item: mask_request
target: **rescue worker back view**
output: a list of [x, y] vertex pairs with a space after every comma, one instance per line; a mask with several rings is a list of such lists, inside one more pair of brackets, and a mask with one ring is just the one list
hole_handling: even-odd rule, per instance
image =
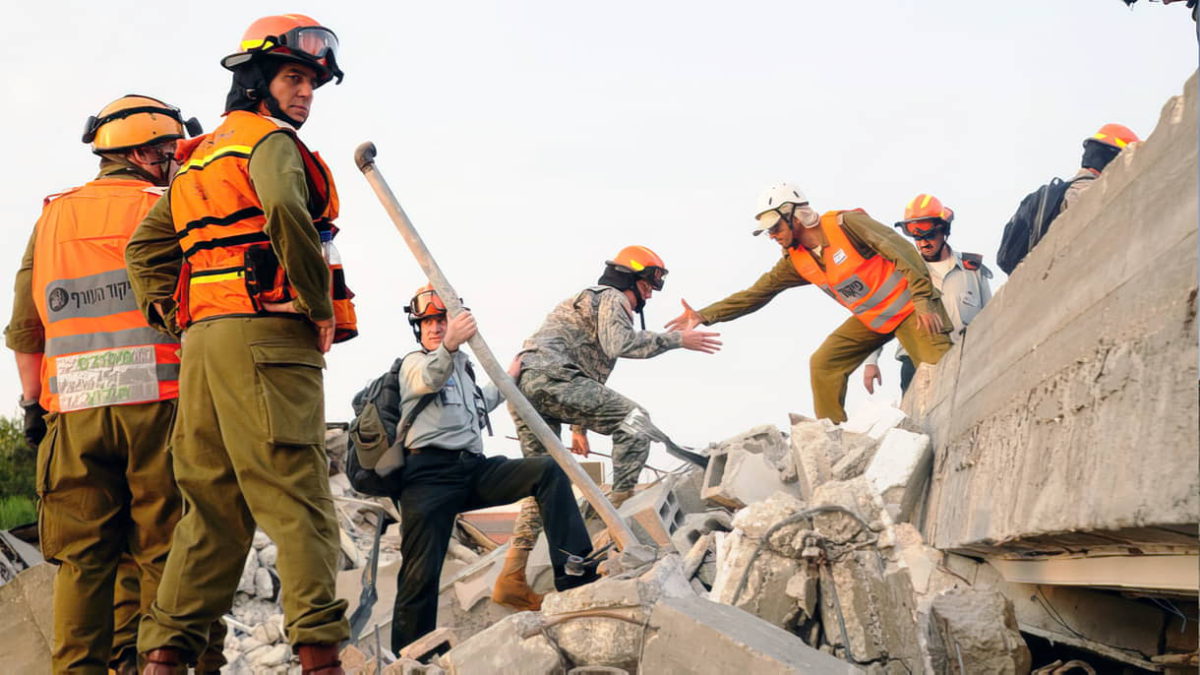
[[[145, 613], [153, 600], [181, 505], [170, 465], [167, 442], [178, 389], [178, 340], [151, 329], [134, 301], [124, 263], [125, 244], [148, 210], [158, 201], [169, 178], [176, 143], [185, 136], [179, 110], [148, 96], [124, 95], [88, 120], [83, 138], [102, 159], [98, 179], [47, 198], [18, 274], [12, 319], [6, 331], [8, 346], [15, 351], [22, 381], [28, 441], [39, 444], [38, 477], [40, 545], [45, 558], [59, 565], [54, 590], [55, 637], [52, 654], [53, 672], [104, 673], [110, 664], [124, 674], [136, 666], [129, 604]], [[114, 584], [121, 588], [120, 635], [114, 638]], [[218, 648], [199, 667], [214, 672], [224, 661]], [[224, 632], [220, 627], [211, 636], [219, 642]], [[187, 126], [199, 130], [194, 119]]]
[[259, 19], [246, 31], [238, 51], [222, 61], [234, 74], [222, 126], [180, 149], [180, 171], [163, 200], [152, 210], [131, 241], [126, 257], [138, 302], [167, 330], [184, 329], [179, 413], [173, 437], [176, 476], [188, 507], [177, 529], [156, 602], [140, 628], [139, 649], [148, 655], [147, 673], [174, 673], [193, 661], [205, 641], [208, 624], [229, 609], [257, 523], [276, 544], [287, 638], [299, 655], [304, 673], [341, 674], [337, 646], [348, 637], [344, 600], [336, 599], [334, 579], [339, 556], [338, 529], [328, 485], [328, 464], [324, 449], [322, 354], [336, 341], [356, 334], [348, 291], [330, 286], [341, 279], [322, 256], [336, 231], [337, 193], [327, 167], [296, 135], [311, 111], [314, 90], [342, 74], [336, 63], [337, 37], [310, 17], [292, 14]]

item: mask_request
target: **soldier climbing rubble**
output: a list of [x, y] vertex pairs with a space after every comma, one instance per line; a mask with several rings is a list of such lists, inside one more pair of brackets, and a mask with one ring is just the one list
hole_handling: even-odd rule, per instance
[[[661, 288], [668, 271], [660, 256], [644, 246], [628, 246], [607, 262], [598, 283], [561, 302], [523, 346], [517, 385], [556, 433], [564, 422], [572, 426], [572, 452], [587, 456], [587, 429], [613, 437], [613, 480], [610, 499], [617, 507], [631, 494], [648, 456], [651, 437], [638, 423], [646, 413], [634, 402], [604, 385], [619, 358], [650, 358], [677, 348], [714, 354], [720, 347], [717, 334], [689, 329], [658, 333], [643, 330], [634, 330], [633, 313], [642, 314], [646, 301]], [[529, 588], [524, 569], [541, 527], [536, 504], [526, 499], [515, 524], [512, 545], [492, 597], [495, 602], [520, 609], [538, 608], [541, 598]], [[511, 411], [525, 457], [543, 456], [547, 451], [516, 412]]]

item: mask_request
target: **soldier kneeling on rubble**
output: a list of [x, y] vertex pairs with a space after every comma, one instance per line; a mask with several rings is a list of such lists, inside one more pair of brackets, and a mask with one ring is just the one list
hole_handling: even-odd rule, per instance
[[[487, 414], [504, 400], [494, 385], [478, 387], [468, 356], [459, 349], [476, 331], [475, 319], [466, 309], [448, 320], [446, 307], [431, 286], [423, 286], [405, 309], [422, 350], [406, 355], [400, 370], [400, 429], [413, 417], [402, 441], [408, 451], [400, 496], [402, 561], [394, 610], [391, 647], [395, 651], [436, 628], [439, 578], [457, 513], [510, 503], [533, 496], [544, 515], [556, 590], [563, 591], [595, 580], [594, 566], [577, 561], [590, 555], [592, 546], [566, 475], [549, 456], [520, 459], [484, 456], [481, 429], [488, 424]], [[509, 372], [514, 376], [520, 367], [516, 360]], [[578, 558], [568, 567], [569, 555]]]

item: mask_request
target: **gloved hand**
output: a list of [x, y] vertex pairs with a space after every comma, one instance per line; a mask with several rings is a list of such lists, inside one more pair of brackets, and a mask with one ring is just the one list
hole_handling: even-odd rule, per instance
[[47, 433], [47, 427], [45, 421], [46, 410], [41, 406], [37, 399], [21, 400], [20, 405], [24, 412], [24, 435], [29, 448], [36, 449]]

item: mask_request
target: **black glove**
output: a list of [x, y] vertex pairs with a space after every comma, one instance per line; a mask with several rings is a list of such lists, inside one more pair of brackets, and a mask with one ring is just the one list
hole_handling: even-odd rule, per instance
[[20, 405], [24, 412], [24, 435], [29, 448], [36, 449], [47, 433], [47, 427], [45, 421], [45, 416], [47, 412], [36, 399], [31, 400], [22, 400]]

